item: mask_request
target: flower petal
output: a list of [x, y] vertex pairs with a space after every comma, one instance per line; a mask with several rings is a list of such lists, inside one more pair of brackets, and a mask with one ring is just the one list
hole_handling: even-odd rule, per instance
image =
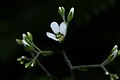
[[64, 35], [65, 37], [66, 34], [67, 29], [66, 31], [66, 29], [67, 27], [65, 22], [62, 22], [60, 25], [60, 33]]
[[59, 26], [57, 22], [52, 22], [50, 25], [53, 32], [57, 34], [58, 32], [59, 34]]
[[57, 40], [55, 34], [49, 33], [51, 32], [46, 32], [46, 35], [50, 38], [56, 41], [60, 41], [59, 40], [58, 38]]

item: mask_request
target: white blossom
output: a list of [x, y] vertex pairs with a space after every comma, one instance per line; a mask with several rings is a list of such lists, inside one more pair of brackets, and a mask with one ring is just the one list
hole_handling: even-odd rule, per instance
[[66, 35], [67, 30], [66, 29], [67, 27], [65, 22], [62, 22], [60, 25], [60, 27], [57, 22], [52, 22], [50, 25], [51, 28], [54, 33], [46, 32], [46, 35], [50, 38], [56, 41], [60, 41], [60, 42], [64, 40], [64, 38]]

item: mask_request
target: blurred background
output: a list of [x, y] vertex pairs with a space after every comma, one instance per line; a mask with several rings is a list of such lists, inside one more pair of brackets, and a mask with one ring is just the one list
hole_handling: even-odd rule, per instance
[[[17, 45], [15, 39], [18, 38], [22, 39], [22, 33], [26, 33], [28, 31], [32, 33], [34, 38], [34, 43], [42, 50], [60, 50], [61, 48], [60, 44], [59, 44], [52, 40], [47, 38], [46, 33], [47, 31], [51, 31], [50, 27], [50, 23], [54, 21], [56, 21], [61, 24], [62, 20], [58, 13], [58, 7], [63, 5], [66, 10], [66, 15], [67, 15], [71, 7], [75, 7], [75, 15], [69, 26], [67, 35], [65, 39], [65, 44], [64, 49], [66, 52], [73, 65], [93, 64], [97, 64], [100, 63], [106, 59], [114, 45], [116, 45], [120, 46], [120, 31], [119, 27], [120, 27], [119, 21], [120, 17], [120, 1], [118, 0], [49, 0], [51, 1], [45, 0], [27, 0], [11, 1], [3, 0], [1, 1], [0, 2], [0, 36], [1, 34], [0, 41], [0, 78], [4, 80], [9, 80], [7, 79], [16, 80], [46, 80], [44, 76], [45, 76], [45, 74], [42, 69], [37, 66], [31, 69], [26, 69], [25, 70], [24, 65], [20, 65], [16, 60], [18, 57], [24, 56], [22, 55], [29, 56], [29, 53], [28, 53], [24, 50], [22, 46]], [[39, 59], [48, 70], [49, 72], [58, 78], [62, 80], [69, 80], [67, 76], [69, 76], [69, 72], [65, 63], [61, 55], [59, 54], [54, 54], [54, 55], [46, 57], [44, 57], [40, 56]], [[98, 68], [97, 69], [95, 68], [96, 69], [91, 69], [87, 72], [83, 72], [75, 71], [76, 77], [79, 80], [108, 80], [109, 78], [110, 77], [104, 75], [104, 71]], [[111, 64], [107, 66], [108, 70], [112, 73], [117, 73], [120, 77], [120, 57], [117, 57], [117, 58], [114, 63]]]

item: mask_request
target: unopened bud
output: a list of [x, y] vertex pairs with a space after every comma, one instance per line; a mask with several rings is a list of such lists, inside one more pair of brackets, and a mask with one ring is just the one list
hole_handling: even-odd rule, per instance
[[74, 8], [72, 7], [69, 12], [67, 18], [68, 23], [69, 22], [73, 19], [74, 15]]
[[23, 33], [22, 36], [22, 37], [25, 41], [27, 37], [26, 34]]
[[22, 42], [24, 45], [25, 46], [30, 46], [28, 43], [28, 42], [23, 39]]
[[65, 14], [65, 10], [64, 7], [59, 7], [58, 10], [58, 12], [61, 16], [62, 18]]
[[33, 37], [31, 33], [29, 32], [27, 32], [27, 36], [31, 42], [33, 39]]
[[109, 72], [105, 72], [106, 75], [109, 75]]
[[20, 39], [16, 39], [17, 44], [22, 45], [22, 41]]

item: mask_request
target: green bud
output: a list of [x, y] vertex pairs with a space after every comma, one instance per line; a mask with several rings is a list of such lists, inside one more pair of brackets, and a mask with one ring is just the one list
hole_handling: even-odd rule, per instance
[[118, 46], [116, 44], [112, 49], [111, 53], [113, 53], [117, 48], [118, 50]]
[[31, 63], [32, 62], [29, 62], [25, 64], [25, 68], [26, 68], [30, 67]]
[[22, 59], [27, 59], [26, 56], [21, 56]]
[[25, 41], [27, 38], [26, 34], [23, 33], [22, 36], [22, 37]]
[[120, 77], [116, 74], [110, 74], [110, 78], [111, 77], [114, 79], [112, 80], [117, 79]]
[[18, 39], [16, 39], [17, 44], [22, 45], [22, 40]]
[[35, 65], [35, 61], [34, 60], [31, 64], [31, 68], [32, 67]]
[[31, 45], [27, 46], [23, 46], [25, 50], [25, 51], [29, 52], [35, 50], [35, 48]]
[[27, 32], [27, 36], [31, 42], [33, 41], [33, 37], [31, 33], [29, 32]]
[[22, 59], [21, 58], [17, 58], [17, 61], [22, 61]]
[[24, 62], [22, 61], [20, 61], [20, 64], [24, 64]]
[[118, 46], [116, 45], [115, 45], [112, 50], [111, 53], [112, 54], [108, 57], [113, 61], [115, 59], [118, 54], [118, 49], [117, 51]]
[[58, 9], [58, 13], [61, 15], [62, 19], [64, 15], [65, 17], [65, 11], [64, 7], [59, 7]]
[[27, 41], [26, 42], [23, 38], [22, 43], [24, 46], [30, 46]]
[[112, 49], [111, 54], [109, 55], [105, 64], [109, 64], [109, 63], [114, 61], [116, 57], [117, 55], [118, 57], [118, 49], [117, 51], [118, 46], [116, 44]]
[[35, 60], [33, 60], [25, 64], [25, 68], [32, 67], [35, 65]]
[[68, 23], [69, 22], [73, 19], [74, 15], [74, 8], [72, 7], [68, 14], [67, 19]]

